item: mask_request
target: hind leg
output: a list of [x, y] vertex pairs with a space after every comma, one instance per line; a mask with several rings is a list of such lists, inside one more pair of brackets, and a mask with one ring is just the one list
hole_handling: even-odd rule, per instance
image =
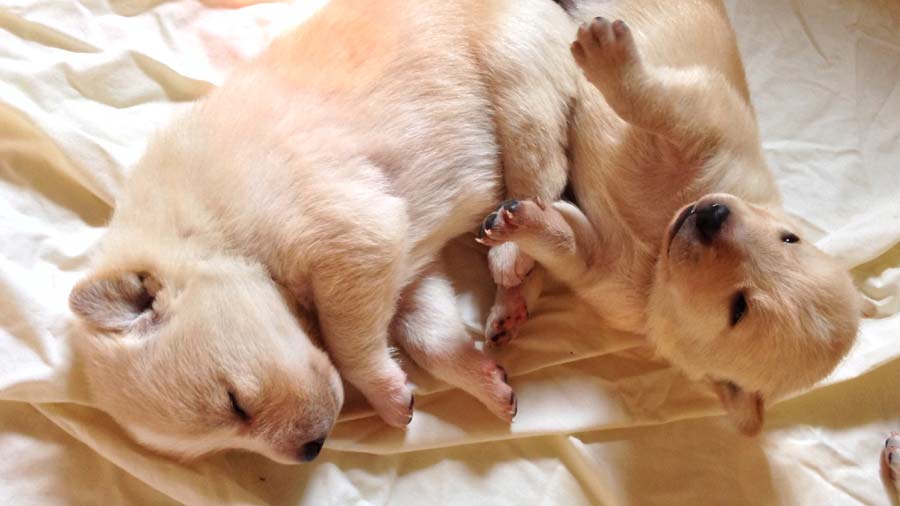
[[544, 269], [536, 265], [533, 270], [526, 276], [520, 284], [512, 286], [497, 285], [494, 303], [490, 311], [485, 325], [484, 334], [487, 339], [487, 343], [492, 346], [503, 346], [515, 338], [519, 328], [529, 317], [530, 308], [534, 307], [540, 295], [543, 284]]
[[485, 244], [494, 245], [515, 242], [520, 248], [539, 262], [556, 278], [576, 288], [589, 280], [589, 273], [594, 267], [592, 276], [597, 274], [597, 256], [603, 245], [600, 238], [585, 215], [573, 204], [561, 200], [548, 206], [539, 200], [514, 201], [504, 202], [499, 211], [492, 213], [485, 218], [477, 240]]
[[502, 420], [511, 421], [517, 410], [516, 396], [507, 382], [507, 373], [496, 362], [477, 349], [467, 332], [457, 310], [453, 287], [437, 264], [405, 291], [397, 315], [392, 324], [392, 332], [398, 342], [416, 363], [436, 377], [471, 394]]
[[[591, 224], [579, 209], [570, 203], [560, 201], [548, 206], [537, 200], [505, 201], [496, 212], [490, 214], [484, 221], [478, 237], [479, 242], [497, 247], [512, 244], [531, 258], [535, 258], [543, 267], [558, 279], [574, 287], [583, 283], [600, 241]], [[543, 270], [537, 267], [520, 285], [510, 287], [498, 285], [494, 305], [489, 314], [484, 333], [491, 344], [501, 346], [513, 339], [518, 328], [528, 317], [529, 311], [540, 295]]]

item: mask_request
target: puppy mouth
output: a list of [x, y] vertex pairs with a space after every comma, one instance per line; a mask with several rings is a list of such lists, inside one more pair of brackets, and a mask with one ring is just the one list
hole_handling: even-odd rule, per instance
[[681, 211], [676, 219], [671, 226], [669, 232], [668, 237], [667, 256], [671, 249], [671, 245], [675, 237], [689, 217], [694, 212], [695, 206], [693, 204], [686, 207]]

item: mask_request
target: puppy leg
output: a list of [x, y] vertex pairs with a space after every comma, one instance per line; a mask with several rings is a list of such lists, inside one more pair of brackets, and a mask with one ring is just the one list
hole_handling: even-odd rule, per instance
[[314, 271], [313, 284], [314, 297], [324, 341], [332, 358], [344, 379], [357, 387], [384, 421], [392, 426], [401, 427], [408, 425], [412, 418], [414, 399], [406, 383], [406, 374], [391, 356], [388, 347], [388, 328], [395, 312], [397, 298], [400, 291], [398, 270], [405, 259], [395, 249], [388, 247], [381, 251], [362, 251], [344, 250], [321, 262]]
[[[495, 39], [491, 40], [482, 55], [491, 81], [498, 139], [502, 148], [501, 154], [506, 195], [509, 199], [539, 198], [549, 202], [558, 199], [566, 185], [568, 173], [568, 160], [566, 152], [569, 112], [574, 89], [566, 89], [567, 80], [555, 77], [572, 73], [567, 62], [561, 62], [552, 57], [553, 49], [528, 45], [545, 39], [541, 37], [523, 37], [520, 31], [532, 29], [531, 20], [506, 19], [496, 28]], [[518, 286], [535, 266], [533, 260], [511, 243], [492, 248], [489, 257], [489, 265], [493, 276], [498, 285], [506, 287]]]
[[492, 213], [485, 218], [477, 240], [486, 244], [493, 245], [512, 241], [517, 243], [521, 249], [534, 258], [556, 278], [572, 286], [578, 286], [586, 281], [585, 277], [590, 267], [595, 261], [595, 254], [600, 249], [599, 238], [590, 222], [577, 207], [567, 202], [559, 201], [548, 206], [539, 201], [524, 200], [504, 202], [499, 211]]
[[498, 286], [507, 287], [513, 287], [522, 283], [535, 267], [534, 260], [526, 254], [513, 242], [500, 244], [491, 248], [488, 253], [488, 263], [493, 280]]
[[486, 321], [484, 334], [487, 339], [487, 343], [494, 346], [503, 346], [517, 337], [519, 326], [529, 319], [529, 308], [534, 307], [540, 295], [543, 284], [544, 269], [537, 267], [518, 285], [509, 287], [498, 284], [495, 295], [495, 300]]
[[476, 349], [474, 343], [466, 331], [457, 309], [452, 286], [437, 264], [405, 291], [392, 326], [393, 335], [414, 361], [436, 377], [473, 395], [500, 418], [508, 422], [515, 416], [517, 408], [516, 396], [507, 382], [506, 372], [495, 361]]
[[629, 27], [621, 19], [611, 22], [604, 18], [596, 18], [592, 23], [583, 25], [578, 30], [577, 40], [572, 44], [572, 53], [589, 81], [603, 93], [605, 99], [620, 117], [634, 125], [658, 134], [678, 145], [696, 150], [707, 150], [713, 147], [730, 147], [736, 149], [751, 149], [758, 144], [758, 133], [751, 108], [722, 74], [704, 67], [677, 68], [652, 66], [644, 63]]
[[[498, 140], [500, 144], [506, 197], [518, 199], [540, 198], [549, 203], [559, 198], [567, 182], [568, 170], [567, 146], [571, 105], [576, 93], [575, 85], [578, 69], [570, 58], [561, 57], [558, 49], [568, 43], [565, 29], [571, 22], [567, 14], [550, 3], [535, 2], [522, 5], [490, 20], [478, 45], [479, 55], [491, 91]], [[523, 252], [516, 243], [509, 242], [492, 248], [488, 255], [489, 268], [498, 287], [496, 301], [485, 329], [488, 342], [501, 331], [505, 340], [512, 338], [527, 318], [529, 301], [522, 293], [533, 293], [535, 301], [541, 290], [542, 278], [532, 258]]]
[[[527, 321], [530, 307], [538, 300], [543, 282], [543, 272], [541, 267], [536, 265], [532, 257], [523, 252], [515, 242], [506, 242], [492, 247], [488, 254], [489, 269], [496, 285], [495, 300], [486, 322], [484, 334], [489, 344], [502, 346], [517, 336], [519, 327]], [[532, 297], [524, 297], [528, 293]]]
[[[479, 242], [494, 245], [494, 250], [506, 245], [513, 244], [530, 258], [538, 259], [542, 267], [550, 270], [553, 275], [562, 281], [574, 286], [584, 281], [583, 276], [587, 270], [587, 264], [598, 240], [597, 236], [587, 219], [577, 207], [567, 202], [558, 201], [548, 209], [538, 200], [511, 200], [504, 203], [486, 218], [479, 233]], [[510, 286], [498, 283], [495, 300], [485, 325], [485, 334], [488, 343], [498, 346], [504, 345], [516, 337], [520, 325], [526, 321], [529, 315], [529, 308], [533, 307], [539, 297], [543, 282], [543, 270], [537, 265], [521, 284]]]

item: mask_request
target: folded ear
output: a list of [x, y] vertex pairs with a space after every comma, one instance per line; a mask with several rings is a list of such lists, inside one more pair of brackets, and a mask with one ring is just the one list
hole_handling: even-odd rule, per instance
[[747, 392], [734, 383], [727, 381], [713, 381], [714, 388], [729, 418], [739, 431], [745, 435], [752, 436], [758, 434], [762, 427], [764, 420], [764, 400], [759, 392]]
[[151, 313], [154, 299], [161, 286], [156, 278], [145, 272], [129, 272], [125, 271], [93, 275], [78, 283], [69, 295], [69, 305], [72, 311], [90, 325], [106, 330], [121, 331], [130, 327], [143, 315]]

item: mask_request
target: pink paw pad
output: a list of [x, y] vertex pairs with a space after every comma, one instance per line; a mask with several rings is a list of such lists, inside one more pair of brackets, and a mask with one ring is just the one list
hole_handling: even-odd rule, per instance
[[486, 336], [490, 344], [494, 346], [502, 346], [506, 344], [516, 337], [519, 327], [527, 321], [529, 317], [528, 310], [524, 298], [519, 297], [511, 297], [506, 304], [495, 306], [492, 311], [488, 319]]

